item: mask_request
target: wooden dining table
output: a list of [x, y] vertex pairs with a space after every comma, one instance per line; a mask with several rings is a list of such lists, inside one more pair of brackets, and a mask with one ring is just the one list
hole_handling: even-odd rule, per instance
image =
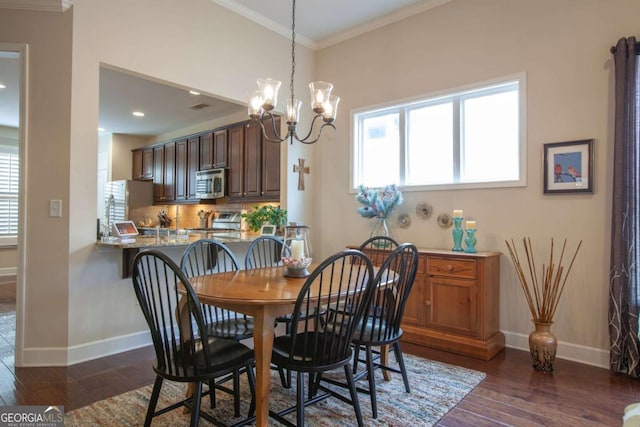
[[[254, 318], [254, 333], [253, 337], [256, 368], [256, 426], [267, 426], [269, 419], [270, 367], [275, 331], [275, 323], [278, 316], [292, 313], [299, 292], [306, 279], [285, 276], [285, 268], [279, 266], [197, 276], [189, 279], [201, 303], [209, 304], [249, 315]], [[330, 295], [317, 295], [319, 299]], [[308, 270], [312, 271], [316, 266], [312, 265]]]

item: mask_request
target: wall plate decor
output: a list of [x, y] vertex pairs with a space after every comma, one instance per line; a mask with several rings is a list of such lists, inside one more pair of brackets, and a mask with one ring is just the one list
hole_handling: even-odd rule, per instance
[[411, 224], [411, 219], [409, 215], [407, 214], [400, 214], [398, 218], [398, 224], [400, 228], [408, 228]]
[[432, 214], [433, 210], [433, 208], [430, 203], [424, 202], [419, 202], [416, 207], [416, 215], [420, 218], [425, 220], [430, 218]]
[[442, 213], [444, 214], [440, 214], [437, 218], [437, 221], [438, 225], [442, 228], [449, 228], [453, 225], [453, 221], [452, 217], [448, 214], [446, 213]]
[[582, 192], [593, 193], [593, 139], [588, 140], [583, 140], [544, 144], [544, 193], [550, 194], [557, 193], [578, 193]]

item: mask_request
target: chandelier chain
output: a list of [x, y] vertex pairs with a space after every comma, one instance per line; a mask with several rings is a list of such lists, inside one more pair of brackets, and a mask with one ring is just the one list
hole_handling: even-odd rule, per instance
[[292, 13], [292, 38], [291, 53], [292, 65], [291, 70], [290, 89], [291, 105], [294, 106], [294, 84], [295, 64], [296, 66], [295, 57], [295, 18], [296, 0], [293, 0]]

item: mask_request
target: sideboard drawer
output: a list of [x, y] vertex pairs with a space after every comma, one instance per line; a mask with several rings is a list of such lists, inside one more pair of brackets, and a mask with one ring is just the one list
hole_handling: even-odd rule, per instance
[[449, 277], [455, 277], [472, 279], [476, 279], [476, 261], [472, 259], [461, 259], [445, 258], [429, 257], [427, 261], [427, 272], [431, 275], [445, 275]]

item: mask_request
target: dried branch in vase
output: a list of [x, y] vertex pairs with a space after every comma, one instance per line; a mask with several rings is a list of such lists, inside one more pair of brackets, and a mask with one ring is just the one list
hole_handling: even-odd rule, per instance
[[535, 263], [534, 252], [529, 238], [523, 238], [523, 243], [529, 275], [527, 276], [522, 266], [518, 252], [512, 238], [511, 243], [505, 240], [513, 263], [527, 301], [534, 322], [545, 323], [552, 323], [561, 296], [569, 274], [582, 243], [582, 239], [578, 245], [567, 269], [562, 265], [567, 242], [565, 238], [557, 265], [554, 262], [554, 242], [551, 238], [551, 247], [548, 266], [542, 265], [540, 281], [536, 272], [537, 268]]

